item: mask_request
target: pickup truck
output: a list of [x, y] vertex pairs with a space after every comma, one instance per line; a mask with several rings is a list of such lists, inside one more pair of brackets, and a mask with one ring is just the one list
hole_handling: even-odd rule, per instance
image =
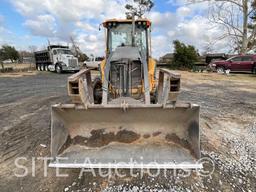
[[87, 58], [89, 59], [84, 62], [84, 66], [91, 69], [98, 69], [99, 67], [99, 66], [104, 59], [103, 57], [96, 57], [92, 56], [91, 58]]
[[226, 60], [218, 61], [214, 61], [211, 63], [210, 64], [210, 68], [217, 71], [219, 73], [226, 73], [224, 72], [228, 70], [231, 72], [245, 72], [256, 73], [256, 55], [238, 55], [240, 56], [235, 56], [230, 58]]

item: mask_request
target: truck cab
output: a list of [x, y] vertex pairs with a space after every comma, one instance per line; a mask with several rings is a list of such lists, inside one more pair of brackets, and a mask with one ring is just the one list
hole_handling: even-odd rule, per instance
[[79, 67], [78, 60], [73, 54], [70, 49], [66, 48], [53, 48], [55, 49], [51, 49], [51, 53], [52, 57], [53, 65], [49, 66], [50, 71], [57, 71], [55, 72], [60, 73], [63, 71], [79, 71]]

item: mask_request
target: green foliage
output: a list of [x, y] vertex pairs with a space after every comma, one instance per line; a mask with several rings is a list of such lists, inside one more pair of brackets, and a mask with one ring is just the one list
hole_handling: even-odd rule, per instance
[[138, 16], [139, 18], [143, 18], [142, 17], [146, 12], [150, 12], [151, 10], [154, 6], [154, 2], [151, 0], [133, 0], [135, 4], [135, 5], [126, 4], [125, 8], [129, 11], [126, 14], [128, 18], [132, 17], [132, 15]]
[[1, 49], [0, 50], [0, 60], [3, 60], [1, 61], [9, 59], [13, 62], [19, 59], [19, 54], [17, 50], [13, 47], [8, 45], [3, 45]]
[[194, 46], [190, 45], [186, 45], [183, 43], [177, 40], [176, 39], [173, 43], [175, 48], [174, 57], [172, 65], [174, 68], [185, 69], [192, 69], [196, 61], [197, 63], [199, 55], [199, 54], [197, 50], [196, 50]]

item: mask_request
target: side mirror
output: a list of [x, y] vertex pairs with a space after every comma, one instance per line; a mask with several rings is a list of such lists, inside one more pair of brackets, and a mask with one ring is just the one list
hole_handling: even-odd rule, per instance
[[101, 31], [101, 28], [103, 24], [100, 24], [99, 27], [99, 31]]

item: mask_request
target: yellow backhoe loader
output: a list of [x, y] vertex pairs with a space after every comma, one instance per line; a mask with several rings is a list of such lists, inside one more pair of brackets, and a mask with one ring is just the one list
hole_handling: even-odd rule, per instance
[[151, 22], [146, 19], [126, 19], [122, 20], [112, 19], [103, 23], [106, 33], [106, 56], [99, 68], [100, 77], [92, 79], [90, 69], [84, 69], [68, 78], [68, 94], [72, 100], [71, 104], [59, 104], [52, 106], [51, 133], [51, 153], [54, 160], [50, 163], [50, 167], [69, 168], [149, 168], [153, 169], [160, 168], [167, 169], [184, 168], [195, 169], [203, 167], [197, 161], [200, 157], [199, 118], [199, 106], [191, 103], [181, 103], [176, 100], [180, 90], [180, 75], [166, 69], [156, 70], [156, 64], [151, 55]]

